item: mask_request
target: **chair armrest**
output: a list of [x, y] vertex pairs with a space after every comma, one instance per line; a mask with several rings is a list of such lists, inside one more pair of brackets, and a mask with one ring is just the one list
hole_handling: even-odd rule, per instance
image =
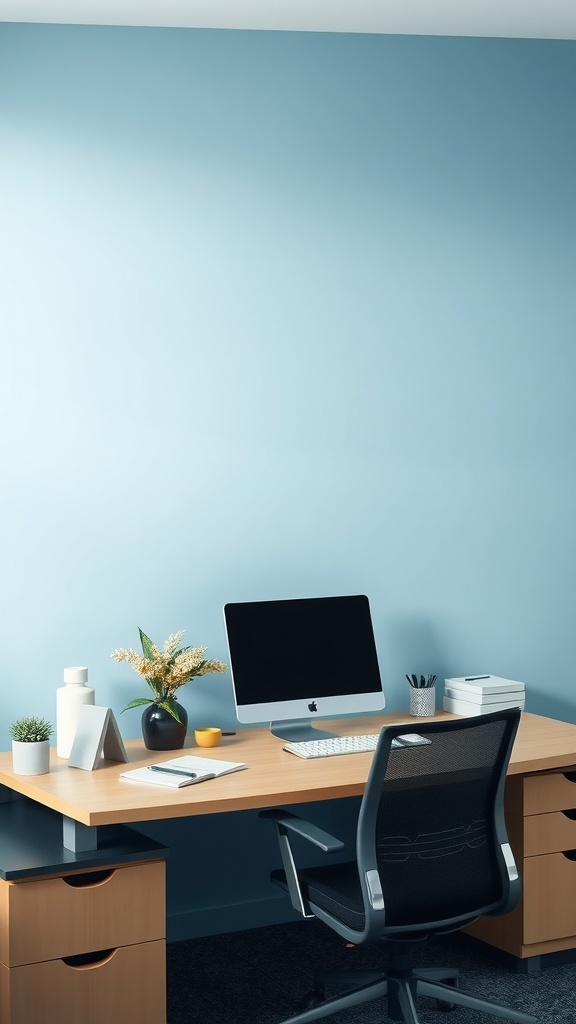
[[260, 817], [273, 821], [280, 830], [290, 831], [309, 841], [328, 854], [343, 850], [345, 845], [342, 841], [328, 833], [313, 823], [282, 809], [270, 809], [260, 813]]
[[259, 817], [270, 820], [274, 823], [279, 843], [281, 855], [287, 886], [293, 908], [300, 914], [307, 918], [314, 916], [311, 912], [302, 892], [292, 850], [290, 844], [289, 831], [311, 842], [324, 852], [331, 853], [344, 849], [345, 844], [322, 829], [310, 822], [280, 808], [275, 808], [260, 812]]

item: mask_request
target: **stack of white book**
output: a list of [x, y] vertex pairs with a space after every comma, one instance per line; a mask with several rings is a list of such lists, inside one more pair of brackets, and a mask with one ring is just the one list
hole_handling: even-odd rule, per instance
[[518, 707], [523, 711], [525, 702], [525, 687], [524, 683], [491, 675], [446, 678], [443, 705], [445, 711], [465, 716], [474, 716], [511, 708]]

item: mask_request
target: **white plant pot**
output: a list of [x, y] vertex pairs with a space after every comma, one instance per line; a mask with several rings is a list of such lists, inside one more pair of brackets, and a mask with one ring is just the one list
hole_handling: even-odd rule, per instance
[[24, 742], [12, 740], [12, 748], [13, 770], [15, 774], [30, 775], [48, 774], [50, 765], [50, 740], [31, 742]]

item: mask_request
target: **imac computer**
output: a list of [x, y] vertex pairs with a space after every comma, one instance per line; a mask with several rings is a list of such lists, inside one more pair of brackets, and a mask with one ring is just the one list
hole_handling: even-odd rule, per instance
[[[269, 723], [272, 734], [295, 741], [318, 738], [320, 733], [312, 726], [315, 719], [381, 711], [385, 705], [368, 598], [361, 595], [229, 603], [223, 608], [237, 718], [243, 724]], [[321, 737], [334, 735], [322, 729]]]

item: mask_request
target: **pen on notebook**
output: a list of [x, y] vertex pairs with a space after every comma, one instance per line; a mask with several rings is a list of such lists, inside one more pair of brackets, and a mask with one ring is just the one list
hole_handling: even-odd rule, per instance
[[465, 677], [465, 681], [472, 681], [489, 679], [490, 677], [489, 675], [485, 675], [483, 676]]
[[157, 765], [149, 765], [148, 767], [150, 770], [174, 775], [183, 776], [190, 778], [197, 778], [197, 773], [184, 770], [171, 768]]

